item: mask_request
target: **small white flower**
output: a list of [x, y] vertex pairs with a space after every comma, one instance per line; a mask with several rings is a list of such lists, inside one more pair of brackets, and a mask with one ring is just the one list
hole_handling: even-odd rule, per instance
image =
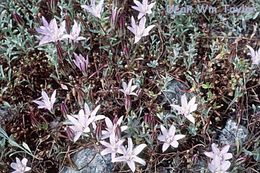
[[51, 97], [50, 99], [45, 91], [42, 91], [41, 95], [43, 96], [37, 99], [41, 99], [42, 97], [42, 101], [37, 101], [39, 100], [32, 101], [37, 104], [38, 104], [38, 108], [41, 109], [47, 109], [51, 112], [52, 112], [54, 103], [55, 103], [56, 99], [56, 91], [55, 89], [51, 96]]
[[89, 62], [88, 55], [85, 59], [81, 54], [77, 55], [76, 53], [73, 53], [75, 58], [73, 61], [75, 65], [79, 68], [81, 72], [85, 75], [87, 74], [87, 70]]
[[230, 147], [230, 145], [225, 145], [221, 150], [219, 149], [217, 144], [213, 143], [211, 146], [212, 150], [212, 152], [204, 152], [204, 154], [208, 157], [213, 159], [216, 155], [217, 156], [221, 158], [221, 161], [225, 161], [232, 158], [232, 154], [230, 153], [228, 153], [228, 151]]
[[126, 82], [124, 82], [122, 83], [123, 89], [119, 89], [119, 91], [123, 92], [125, 96], [130, 95], [138, 96], [134, 91], [137, 87], [137, 85], [132, 85], [133, 81], [133, 79], [131, 79], [128, 83], [127, 85]]
[[74, 41], [75, 42], [82, 41], [80, 40], [84, 40], [87, 38], [80, 36], [79, 37], [81, 29], [79, 24], [74, 20], [74, 26], [73, 24], [72, 29], [70, 33], [71, 34], [68, 34], [64, 35], [64, 38], [69, 38], [69, 39]]
[[215, 157], [210, 163], [208, 166], [209, 170], [213, 173], [228, 173], [227, 171], [231, 165], [232, 164], [228, 161], [220, 161], [222, 160], [218, 157]]
[[226, 145], [220, 150], [216, 144], [214, 142], [211, 146], [212, 148], [212, 152], [204, 152], [204, 154], [208, 157], [212, 159], [212, 160], [208, 166], [209, 170], [213, 173], [226, 173], [226, 172], [229, 168], [231, 164], [228, 160], [232, 158], [232, 154], [230, 153], [228, 153], [228, 151], [230, 147], [230, 145]]
[[113, 162], [126, 162], [132, 171], [133, 172], [135, 172], [135, 163], [133, 162], [137, 162], [143, 165], [147, 164], [146, 163], [145, 161], [137, 156], [146, 146], [146, 144], [141, 144], [134, 148], [133, 143], [131, 138], [128, 138], [128, 145], [126, 149], [123, 145], [118, 151], [121, 154], [123, 154], [123, 156], [121, 156], [114, 158]]
[[114, 125], [113, 122], [107, 117], [105, 118], [105, 122], [107, 127], [106, 130], [102, 130], [102, 135], [101, 139], [105, 139], [110, 137], [112, 134], [116, 134], [116, 128], [120, 128], [121, 133], [122, 132], [124, 131], [129, 127], [125, 126], [122, 126], [120, 127], [121, 124], [123, 119], [123, 116], [121, 116]]
[[89, 125], [94, 121], [95, 117], [89, 117], [89, 115], [84, 113], [83, 109], [81, 109], [78, 114], [79, 115], [67, 115], [68, 121], [64, 123], [69, 124], [69, 128], [73, 131], [74, 136], [73, 138], [73, 142], [75, 142], [79, 139], [81, 135], [88, 136], [87, 133], [91, 132], [90, 131]]
[[89, 6], [87, 5], [81, 5], [81, 7], [85, 9], [94, 16], [98, 18], [101, 18], [101, 14], [103, 6], [104, 0], [100, 0], [97, 6], [96, 4], [96, 0], [91, 0], [91, 4]]
[[245, 45], [249, 48], [250, 52], [247, 54], [251, 56], [252, 62], [253, 65], [257, 65], [260, 64], [260, 49], [259, 47], [258, 51], [254, 51], [254, 50], [251, 46], [247, 45]]
[[36, 31], [42, 35], [41, 38], [39, 45], [42, 45], [51, 42], [56, 42], [64, 39], [66, 29], [65, 28], [65, 21], [62, 22], [60, 26], [60, 28], [58, 28], [57, 22], [55, 18], [50, 21], [50, 23], [49, 24], [43, 16], [42, 18], [43, 26], [41, 26], [38, 28], [36, 28]]
[[106, 147], [101, 153], [101, 155], [106, 155], [111, 153], [111, 157], [112, 161], [113, 162], [116, 155], [117, 152], [118, 154], [118, 150], [122, 145], [125, 140], [123, 139], [117, 139], [115, 135], [115, 133], [114, 133], [110, 135], [109, 139], [110, 143], [109, 143], [105, 141], [100, 141], [100, 143]]
[[31, 170], [31, 168], [26, 166], [27, 165], [28, 159], [24, 158], [21, 160], [20, 159], [16, 157], [16, 162], [12, 162], [10, 166], [16, 171], [12, 171], [12, 173], [24, 173]]
[[167, 150], [169, 146], [171, 146], [175, 148], [178, 148], [179, 142], [178, 144], [178, 140], [183, 138], [186, 136], [184, 135], [180, 135], [182, 134], [176, 135], [175, 136], [176, 129], [174, 125], [171, 125], [171, 126], [168, 131], [163, 125], [160, 126], [162, 133], [163, 134], [158, 136], [158, 140], [164, 142], [162, 149], [163, 152]]
[[173, 104], [169, 105], [172, 107], [176, 110], [178, 111], [178, 113], [183, 115], [190, 121], [195, 124], [195, 119], [191, 113], [195, 111], [196, 109], [197, 111], [197, 104], [195, 104], [196, 98], [197, 97], [193, 97], [188, 103], [187, 98], [185, 94], [181, 96], [181, 106]]
[[133, 43], [137, 43], [142, 37], [147, 36], [148, 36], [150, 31], [155, 25], [151, 25], [146, 28], [145, 27], [146, 19], [144, 16], [140, 21], [138, 25], [137, 25], [133, 16], [131, 18], [131, 26], [126, 27], [135, 35], [135, 42]]
[[93, 118], [93, 122], [91, 123], [94, 130], [96, 129], [97, 125], [96, 126], [96, 121], [106, 118], [105, 117], [104, 115], [96, 115], [99, 109], [100, 109], [100, 105], [99, 105], [96, 107], [95, 107], [93, 111], [90, 111], [90, 109], [87, 103], [85, 103], [84, 106], [84, 114], [85, 112], [86, 116], [90, 116], [90, 118]]
[[156, 3], [152, 3], [148, 5], [148, 0], [143, 0], [141, 4], [139, 1], [135, 0], [134, 1], [134, 2], [136, 5], [137, 6], [132, 6], [132, 8], [138, 11], [139, 11], [138, 19], [140, 19], [147, 14], [151, 14], [152, 12], [151, 10], [155, 4]]

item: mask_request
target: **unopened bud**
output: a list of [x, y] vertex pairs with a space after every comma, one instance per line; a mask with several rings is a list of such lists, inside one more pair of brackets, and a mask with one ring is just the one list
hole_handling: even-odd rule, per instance
[[15, 12], [13, 12], [12, 15], [13, 18], [19, 25], [24, 26], [24, 21], [20, 15]]
[[68, 109], [65, 102], [63, 101], [61, 104], [60, 108], [63, 116], [65, 117], [68, 113]]

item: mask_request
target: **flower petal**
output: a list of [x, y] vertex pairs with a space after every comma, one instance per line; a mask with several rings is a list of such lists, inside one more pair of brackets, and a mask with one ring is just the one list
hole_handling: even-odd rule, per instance
[[136, 155], [137, 155], [148, 145], [144, 144], [142, 144], [138, 145], [133, 151], [133, 154]]
[[134, 161], [130, 160], [131, 161], [127, 161], [127, 163], [129, 167], [132, 171], [133, 172], [135, 172], [135, 165]]
[[188, 114], [190, 115], [185, 116], [186, 118], [194, 124], [195, 124], [195, 119], [192, 114]]
[[136, 156], [135, 156], [133, 160], [134, 161], [139, 163], [145, 166], [146, 164], [146, 162], [142, 159]]
[[205, 155], [210, 158], [214, 158], [214, 153], [212, 152], [204, 152]]
[[164, 143], [162, 147], [162, 150], [163, 152], [167, 150], [170, 145], [171, 144], [165, 143]]
[[181, 139], [185, 137], [185, 135], [177, 134], [179, 135], [175, 135], [174, 138], [176, 140], [177, 140]]

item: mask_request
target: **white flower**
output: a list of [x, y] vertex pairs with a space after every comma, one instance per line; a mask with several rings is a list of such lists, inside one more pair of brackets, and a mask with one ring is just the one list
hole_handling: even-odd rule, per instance
[[120, 127], [121, 124], [123, 119], [123, 116], [121, 116], [114, 125], [111, 120], [107, 117], [105, 118], [105, 122], [107, 127], [106, 130], [102, 130], [102, 135], [101, 139], [105, 139], [110, 137], [112, 134], [116, 134], [116, 128], [120, 128], [121, 133], [122, 132], [124, 131], [129, 127], [125, 126], [122, 126]]
[[41, 38], [39, 45], [42, 45], [51, 42], [56, 42], [64, 39], [66, 29], [65, 28], [65, 21], [62, 22], [60, 26], [60, 28], [58, 28], [57, 22], [55, 18], [50, 21], [50, 23], [49, 24], [43, 16], [42, 18], [43, 26], [41, 26], [38, 28], [36, 28], [36, 31], [42, 35]]
[[231, 165], [232, 164], [228, 161], [220, 161], [222, 160], [218, 157], [215, 157], [210, 163], [208, 166], [209, 170], [213, 173], [228, 173], [227, 171]]
[[73, 61], [74, 63], [80, 70], [84, 75], [87, 73], [87, 70], [89, 62], [88, 55], [85, 59], [81, 54], [77, 55], [76, 53], [73, 53], [75, 58]]
[[223, 161], [224, 161], [232, 158], [232, 154], [230, 153], [228, 153], [228, 151], [230, 147], [230, 145], [225, 145], [221, 150], [218, 148], [218, 144], [217, 146], [214, 142], [211, 146], [212, 150], [212, 152], [204, 152], [204, 154], [208, 157], [213, 159], [216, 156], [220, 157], [222, 162]]
[[51, 97], [50, 99], [45, 91], [42, 91], [41, 95], [43, 96], [37, 99], [41, 99], [42, 97], [42, 101], [36, 101], [38, 100], [32, 101], [37, 104], [38, 104], [38, 108], [41, 109], [47, 109], [51, 112], [52, 112], [54, 103], [55, 103], [56, 97], [56, 91], [55, 89], [51, 96]]
[[214, 142], [211, 146], [212, 148], [212, 152], [204, 152], [204, 154], [208, 157], [212, 159], [212, 160], [208, 166], [209, 170], [213, 173], [226, 173], [226, 172], [229, 168], [231, 164], [228, 160], [232, 158], [232, 154], [230, 153], [228, 153], [228, 151], [230, 147], [230, 145], [226, 145], [220, 150], [216, 144]]
[[125, 140], [123, 139], [116, 139], [115, 133], [114, 133], [110, 135], [109, 139], [110, 143], [109, 143], [105, 141], [100, 141], [100, 143], [106, 147], [101, 153], [101, 155], [106, 155], [111, 153], [112, 163], [116, 155], [117, 152], [118, 154], [118, 150], [122, 145]]
[[163, 152], [167, 150], [169, 146], [171, 146], [175, 148], [177, 148], [179, 144], [177, 140], [181, 139], [185, 137], [185, 135], [180, 135], [182, 134], [176, 135], [175, 136], [176, 129], [174, 125], [171, 125], [171, 126], [168, 131], [163, 125], [160, 126], [162, 133], [163, 134], [158, 136], [158, 140], [164, 142], [162, 149]]
[[93, 15], [98, 18], [101, 18], [101, 14], [103, 6], [104, 0], [100, 0], [97, 6], [96, 4], [96, 0], [91, 0], [91, 4], [89, 6], [85, 5], [81, 5], [81, 7], [85, 9], [90, 13]]
[[260, 49], [259, 47], [258, 51], [254, 51], [254, 50], [251, 46], [247, 45], [245, 45], [249, 48], [250, 52], [247, 54], [251, 56], [253, 66], [255, 64], [256, 65], [260, 64]]
[[70, 127], [69, 127], [73, 132], [74, 136], [73, 138], [73, 142], [75, 142], [79, 139], [81, 135], [83, 135], [87, 136], [87, 132], [88, 134], [90, 131], [89, 125], [95, 120], [95, 117], [89, 117], [89, 114], [85, 114], [83, 110], [82, 108], [77, 115], [67, 115], [68, 121], [65, 123], [70, 125]]
[[87, 103], [85, 103], [84, 106], [84, 111], [86, 115], [86, 116], [90, 116], [90, 118], [93, 118], [93, 122], [91, 123], [93, 128], [96, 129], [96, 121], [106, 118], [105, 117], [104, 115], [96, 115], [98, 110], [100, 109], [100, 105], [99, 105], [96, 107], [95, 107], [93, 111], [90, 111], [90, 109]]
[[192, 115], [191, 113], [197, 109], [197, 104], [195, 104], [196, 98], [197, 97], [193, 97], [189, 102], [187, 102], [187, 98], [185, 94], [181, 96], [181, 106], [173, 104], [169, 105], [178, 111], [178, 113], [184, 115], [187, 119], [193, 123], [195, 123], [195, 119]]
[[137, 25], [133, 16], [131, 18], [131, 28], [130, 26], [126, 27], [135, 35], [135, 42], [133, 43], [137, 43], [142, 37], [147, 36], [149, 35], [149, 31], [156, 25], [151, 25], [146, 28], [145, 27], [146, 19], [144, 16], [140, 21], [138, 25]]
[[135, 0], [134, 1], [134, 2], [136, 5], [137, 6], [132, 6], [132, 8], [138, 11], [139, 11], [138, 19], [140, 19], [147, 14], [151, 14], [153, 12], [151, 11], [152, 7], [156, 4], [154, 3], [152, 3], [148, 5], [148, 0], [143, 0], [142, 3], [142, 5], [139, 1]]
[[146, 163], [145, 161], [137, 156], [146, 146], [146, 144], [141, 144], [134, 148], [133, 145], [132, 139], [130, 138], [128, 138], [128, 147], [126, 148], [123, 146], [117, 151], [121, 154], [123, 154], [123, 156], [116, 157], [113, 161], [114, 162], [126, 162], [132, 171], [133, 172], [135, 172], [135, 163], [133, 162], [137, 162], [143, 165], [147, 164]]
[[85, 39], [87, 38], [80, 36], [79, 37], [81, 29], [79, 24], [74, 20], [74, 26], [73, 24], [72, 29], [70, 33], [71, 34], [68, 34], [64, 35], [64, 38], [70, 38], [68, 39], [75, 41], [73, 42], [77, 42]]
[[28, 161], [26, 158], [23, 158], [21, 161], [20, 159], [16, 157], [16, 162], [12, 162], [10, 166], [16, 171], [12, 171], [12, 173], [24, 173], [31, 170], [31, 168], [26, 166], [26, 165]]
[[122, 83], [123, 89], [120, 89], [118, 90], [122, 92], [126, 95], [131, 95], [138, 96], [134, 91], [137, 87], [137, 85], [132, 85], [133, 81], [133, 79], [131, 79], [128, 83], [127, 85], [126, 82], [124, 82]]

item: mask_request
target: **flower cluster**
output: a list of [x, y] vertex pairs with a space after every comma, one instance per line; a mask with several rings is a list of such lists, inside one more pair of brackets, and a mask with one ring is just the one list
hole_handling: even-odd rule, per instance
[[[68, 118], [64, 123], [67, 127], [67, 132], [71, 132], [71, 140], [74, 142], [78, 141], [83, 135], [88, 137], [91, 132], [100, 130], [98, 135], [96, 135], [99, 141], [105, 148], [101, 151], [101, 155], [106, 155], [110, 154], [112, 162], [123, 162], [127, 164], [133, 173], [136, 169], [135, 162], [145, 165], [146, 161], [138, 156], [144, 149], [148, 145], [144, 144], [134, 145], [133, 138], [129, 137], [125, 138], [120, 134], [128, 129], [128, 125], [122, 125], [124, 116], [121, 116], [118, 120], [117, 117], [112, 121], [110, 118], [103, 115], [97, 115], [101, 105], [96, 106], [92, 111], [89, 106], [89, 105], [85, 103], [83, 108], [79, 110], [77, 114], [68, 115], [65, 103], [62, 106], [62, 112]], [[59, 26], [55, 18], [48, 23], [46, 19], [42, 16], [42, 23], [44, 24], [35, 30], [40, 34], [40, 41], [39, 45], [43, 45], [52, 42], [56, 43], [67, 38], [69, 42], [76, 43], [87, 38], [80, 36], [81, 28], [80, 24], [75, 21], [70, 33], [66, 33], [65, 25], [65, 21], [62, 21]], [[147, 15], [151, 14], [155, 3], [148, 4], [148, 0], [143, 0], [142, 3], [136, 0], [134, 0], [135, 6], [131, 7], [139, 13], [137, 17], [138, 21], [135, 20], [134, 16], [131, 16], [131, 26], [126, 27], [135, 35], [135, 43], [139, 42], [143, 37], [148, 36], [150, 31], [156, 26], [154, 25], [146, 26]], [[230, 146], [227, 145], [220, 149], [213, 142], [212, 147], [212, 152], [206, 152], [203, 154], [212, 159], [208, 166], [209, 170], [214, 173], [225, 172], [228, 170], [231, 164], [228, 160], [232, 158], [232, 154], [228, 152]], [[179, 144], [179, 140], [185, 138], [185, 135], [179, 133], [174, 124], [173, 124], [168, 127], [160, 125], [160, 133], [157, 138], [158, 141], [162, 142], [162, 152], [166, 152], [169, 147], [178, 148]], [[192, 113], [197, 110], [196, 97], [192, 97], [190, 102], [185, 94], [181, 96], [181, 105], [171, 104], [171, 107], [195, 125], [195, 119]], [[127, 82], [122, 82], [122, 88], [117, 90], [124, 94], [125, 104], [125, 109], [129, 112], [131, 108], [131, 97], [135, 96], [138, 97], [139, 93], [137, 89], [138, 85], [134, 84], [134, 79], [131, 79]], [[32, 102], [38, 104], [38, 109], [47, 109], [52, 113], [54, 113], [54, 104], [56, 100], [56, 91], [55, 89], [50, 98], [45, 91], [41, 92], [42, 97]], [[82, 8], [97, 18], [101, 19], [101, 14], [103, 10], [103, 6], [104, 0], [99, 0], [98, 5], [95, 0], [91, 0], [90, 5], [81, 5]], [[73, 61], [76, 67], [86, 76], [89, 63], [88, 56], [84, 57], [80, 54], [73, 53], [74, 57]], [[12, 163], [11, 166], [15, 171], [16, 173], [29, 171], [32, 168], [25, 166], [28, 160], [24, 158], [21, 162], [17, 157], [16, 159], [16, 163]], [[260, 64], [260, 48], [258, 51], [254, 51], [252, 47], [248, 46], [252, 58], [253, 64]], [[112, 9], [111, 20], [111, 26], [115, 26], [117, 16], [119, 12], [119, 8], [115, 7]], [[100, 120], [104, 120], [106, 127], [103, 129], [96, 123]], [[62, 88], [68, 90], [68, 87], [62, 84]], [[77, 51], [82, 49], [72, 49]]]
[[208, 157], [212, 159], [209, 165], [208, 166], [209, 170], [213, 173], [227, 173], [227, 171], [229, 168], [231, 164], [228, 160], [232, 158], [232, 154], [230, 153], [228, 153], [228, 151], [230, 147], [230, 145], [227, 145], [225, 146], [220, 150], [216, 144], [214, 143], [210, 146], [212, 147], [212, 151], [210, 152], [204, 152], [204, 154]]
[[122, 156], [120, 156], [114, 159], [114, 162], [126, 162], [132, 171], [133, 172], [135, 172], [135, 163], [133, 162], [141, 163], [139, 164], [145, 165], [146, 163], [145, 161], [137, 156], [147, 145], [145, 144], [140, 144], [134, 148], [134, 146], [131, 138], [128, 138], [128, 143], [127, 147], [123, 146], [120, 147], [118, 151], [118, 153], [122, 154]]
[[[143, 165], [145, 165], [145, 161], [137, 156], [146, 146], [146, 144], [141, 144], [137, 146], [134, 149], [133, 143], [131, 138], [128, 138], [128, 145], [126, 148], [122, 143], [126, 140], [124, 139], [120, 139], [121, 134], [120, 133], [128, 128], [127, 126], [120, 126], [123, 119], [123, 117], [120, 117], [113, 125], [112, 121], [108, 118], [104, 118], [107, 126], [106, 130], [102, 130], [102, 138], [100, 139], [105, 139], [109, 138], [109, 142], [104, 141], [104, 140], [99, 142], [106, 147], [101, 153], [103, 155], [111, 154], [111, 158], [112, 162], [126, 162], [130, 168], [134, 173], [135, 169], [135, 163], [133, 162], [137, 162]], [[122, 154], [119, 156], [117, 155]]]
[[143, 2], [142, 3], [138, 2], [140, 1], [134, 0], [134, 3], [137, 5], [131, 7], [139, 12], [138, 19], [141, 19], [138, 24], [136, 22], [133, 16], [131, 18], [131, 26], [126, 27], [135, 35], [135, 43], [139, 42], [139, 40], [143, 37], [148, 36], [150, 31], [155, 25], [151, 25], [146, 28], [145, 26], [146, 20], [145, 14], [151, 14], [152, 12], [151, 10], [155, 3], [148, 4], [148, 0], [143, 0]]
[[89, 135], [87, 134], [91, 131], [89, 126], [91, 123], [94, 130], [96, 127], [96, 121], [106, 118], [105, 117], [104, 115], [96, 115], [100, 107], [100, 105], [99, 105], [92, 111], [91, 112], [89, 107], [85, 102], [84, 106], [84, 110], [82, 109], [80, 110], [78, 114], [72, 115], [67, 115], [68, 119], [69, 120], [64, 123], [67, 124], [68, 124], [70, 129], [72, 130], [73, 136], [73, 142], [76, 142], [82, 135], [87, 136]]
[[57, 42], [65, 39], [68, 38], [72, 41], [76, 42], [86, 39], [83, 37], [79, 36], [80, 32], [80, 26], [75, 20], [70, 34], [66, 34], [65, 21], [62, 21], [59, 28], [55, 18], [50, 21], [50, 23], [49, 24], [43, 15], [42, 20], [43, 26], [41, 26], [38, 28], [36, 28], [36, 31], [41, 35], [40, 37], [40, 41], [39, 46], [52, 42], [56, 43]]

